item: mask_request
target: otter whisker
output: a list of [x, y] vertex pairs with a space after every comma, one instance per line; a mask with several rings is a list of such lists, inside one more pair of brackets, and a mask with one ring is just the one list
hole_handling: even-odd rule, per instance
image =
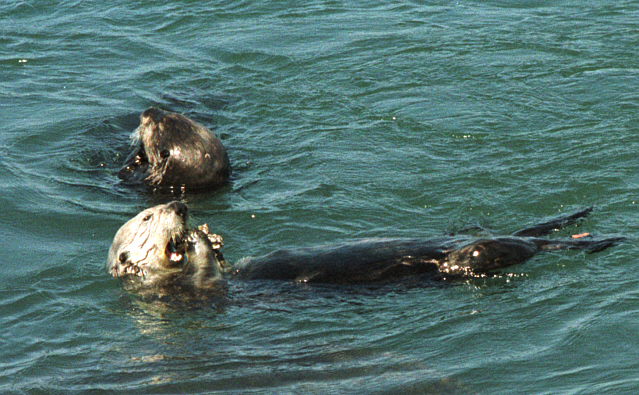
[[131, 145], [135, 145], [139, 143], [140, 141], [140, 132], [141, 126], [139, 126], [130, 134]]

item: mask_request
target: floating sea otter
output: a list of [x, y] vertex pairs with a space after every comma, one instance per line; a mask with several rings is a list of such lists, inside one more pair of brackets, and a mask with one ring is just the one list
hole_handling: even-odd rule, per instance
[[224, 183], [229, 177], [231, 170], [230, 163], [225, 149], [218, 137], [205, 127], [182, 115], [163, 111], [156, 108], [149, 108], [140, 115], [140, 124], [134, 135], [138, 143], [135, 150], [131, 153], [118, 173], [118, 177], [127, 182], [145, 182], [149, 187], [162, 188], [183, 188], [196, 189], [216, 187]]
[[135, 288], [146, 288], [175, 286], [179, 289], [204, 289], [212, 286], [224, 278], [255, 279], [274, 279], [303, 282], [344, 283], [364, 283], [390, 281], [403, 277], [420, 275], [427, 279], [440, 280], [489, 275], [493, 271], [524, 262], [540, 252], [564, 249], [574, 249], [595, 252], [605, 250], [623, 240], [619, 237], [598, 239], [590, 238], [587, 233], [564, 239], [539, 238], [573, 223], [591, 213], [591, 208], [518, 231], [508, 236], [481, 238], [466, 236], [447, 236], [425, 239], [372, 239], [333, 245], [282, 250], [257, 258], [246, 258], [233, 265], [226, 264], [219, 250], [222, 245], [220, 236], [209, 234], [207, 227], [187, 228], [187, 207], [178, 201], [145, 210], [123, 225], [116, 234], [108, 255], [107, 268], [112, 276], [122, 278]]

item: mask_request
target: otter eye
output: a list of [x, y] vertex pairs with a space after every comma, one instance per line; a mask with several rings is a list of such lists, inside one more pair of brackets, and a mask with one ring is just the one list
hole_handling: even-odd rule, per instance
[[168, 158], [170, 155], [170, 151], [166, 149], [165, 149], [161, 151], [160, 152], [160, 156], [163, 158]]
[[148, 221], [152, 216], [152, 214], [148, 214], [141, 220], [146, 221]]
[[129, 256], [129, 253], [127, 252], [123, 252], [119, 255], [119, 259], [120, 263], [124, 263], [128, 260]]

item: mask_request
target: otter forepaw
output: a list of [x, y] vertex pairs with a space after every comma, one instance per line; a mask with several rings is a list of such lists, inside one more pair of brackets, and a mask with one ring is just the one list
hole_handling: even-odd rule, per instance
[[221, 236], [216, 234], [211, 234], [209, 228], [207, 224], [203, 224], [203, 225], [198, 226], [198, 229], [204, 233], [207, 237], [211, 243], [213, 249], [215, 250], [219, 250], [224, 245], [223, 240]]

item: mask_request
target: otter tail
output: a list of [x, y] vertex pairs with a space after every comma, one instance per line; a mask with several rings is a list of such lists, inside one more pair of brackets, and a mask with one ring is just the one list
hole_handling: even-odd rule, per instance
[[578, 220], [587, 217], [593, 210], [593, 206], [570, 215], [560, 217], [556, 219], [529, 227], [512, 233], [512, 236], [527, 237], [536, 237], [545, 236], [556, 230], [562, 229], [577, 222]]
[[581, 235], [574, 235], [572, 239], [562, 240], [534, 239], [534, 241], [540, 251], [567, 250], [584, 250], [588, 253], [594, 253], [602, 251], [614, 246], [627, 239], [624, 237], [615, 237], [600, 239], [594, 239], [588, 234], [583, 234]]

